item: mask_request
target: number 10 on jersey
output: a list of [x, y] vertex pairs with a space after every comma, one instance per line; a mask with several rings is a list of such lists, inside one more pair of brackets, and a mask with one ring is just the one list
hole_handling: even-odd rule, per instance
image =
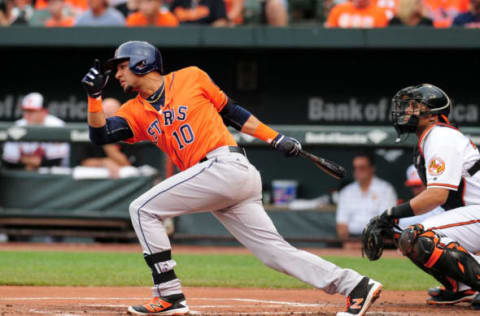
[[177, 143], [180, 150], [184, 149], [185, 147], [193, 142], [194, 142], [195, 137], [191, 127], [189, 124], [183, 124], [177, 129], [179, 130], [172, 133]]

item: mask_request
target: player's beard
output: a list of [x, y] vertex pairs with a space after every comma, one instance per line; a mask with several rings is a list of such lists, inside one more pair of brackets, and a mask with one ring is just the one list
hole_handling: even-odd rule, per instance
[[133, 92], [133, 86], [132, 86], [128, 84], [127, 84], [124, 89], [124, 92], [128, 94]]

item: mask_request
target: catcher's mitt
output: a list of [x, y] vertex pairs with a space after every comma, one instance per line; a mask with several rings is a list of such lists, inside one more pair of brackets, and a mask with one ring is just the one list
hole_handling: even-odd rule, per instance
[[362, 256], [366, 255], [368, 259], [372, 261], [377, 260], [381, 257], [384, 247], [384, 238], [394, 239], [399, 237], [398, 232], [395, 232], [394, 227], [401, 231], [401, 230], [396, 223], [398, 221], [387, 217], [382, 214], [382, 215], [374, 217], [370, 220], [368, 224], [364, 229], [362, 233]]

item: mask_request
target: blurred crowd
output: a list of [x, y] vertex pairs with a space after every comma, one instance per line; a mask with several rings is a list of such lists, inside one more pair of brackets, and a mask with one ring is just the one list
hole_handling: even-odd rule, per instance
[[[115, 179], [138, 175], [135, 162], [136, 158], [123, 144], [109, 144], [102, 146], [96, 146], [90, 143], [85, 144], [75, 151], [75, 158], [71, 153], [71, 147], [69, 143], [46, 142], [9, 142], [3, 143], [1, 154], [0, 165], [8, 169], [26, 170], [39, 172], [43, 167], [45, 173], [45, 168], [52, 168], [59, 167], [66, 168], [75, 167], [73, 174], [74, 178], [111, 178]], [[50, 114], [42, 94], [35, 91], [26, 95], [22, 100], [21, 104], [22, 118], [14, 122], [14, 126], [59, 127], [67, 125], [59, 118]], [[106, 117], [111, 117], [121, 106], [120, 102], [113, 98], [105, 98], [103, 102], [103, 110]], [[64, 174], [67, 170], [56, 169]]]
[[188, 24], [219, 26], [260, 25], [285, 26], [290, 25], [321, 25], [332, 28], [369, 28], [393, 26], [423, 26], [441, 28], [456, 26], [472, 28], [480, 26], [480, 0], [0, 0], [0, 26], [18, 25], [58, 27], [93, 26], [117, 26], [140, 27], [148, 26], [171, 27]]
[[0, 0], [0, 26], [19, 25], [54, 27], [99, 26], [117, 26], [140, 27], [148, 26], [167, 27], [175, 27], [188, 24], [219, 26], [233, 26], [243, 24], [264, 24], [276, 26], [286, 26], [288, 22], [288, 5], [287, 0]]

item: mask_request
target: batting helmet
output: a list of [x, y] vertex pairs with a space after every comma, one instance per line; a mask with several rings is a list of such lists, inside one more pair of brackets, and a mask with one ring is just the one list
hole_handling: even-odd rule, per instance
[[391, 115], [392, 121], [398, 135], [416, 132], [419, 119], [421, 117], [432, 115], [439, 115], [439, 120], [449, 124], [448, 118], [452, 105], [451, 100], [445, 92], [436, 86], [429, 84], [421, 84], [419, 85], [406, 87], [398, 91], [395, 95], [392, 100], [393, 105]]
[[129, 68], [135, 75], [144, 75], [153, 71], [163, 73], [163, 65], [161, 53], [158, 49], [149, 43], [144, 41], [129, 41], [122, 44], [116, 49], [114, 57], [106, 62], [106, 68], [115, 70], [118, 64], [124, 61], [129, 61]]

